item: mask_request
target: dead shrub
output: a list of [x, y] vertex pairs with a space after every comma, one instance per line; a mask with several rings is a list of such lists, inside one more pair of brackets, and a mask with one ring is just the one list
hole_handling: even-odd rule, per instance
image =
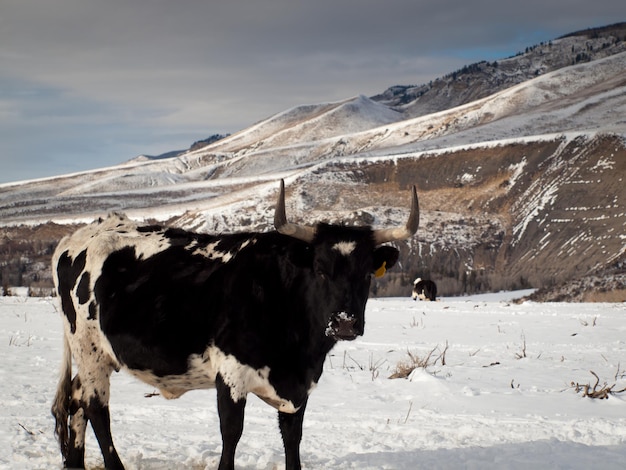
[[[598, 387], [600, 380], [598, 376], [594, 371], [589, 371], [596, 379], [596, 383], [592, 386], [589, 384], [581, 384], [571, 381], [571, 387], [575, 389], [576, 393], [582, 392], [583, 397], [602, 399], [608, 399], [610, 395], [614, 395], [620, 393], [626, 392], [626, 387], [619, 390], [614, 390], [616, 383], [610, 386], [605, 382], [599, 390]], [[616, 381], [620, 373], [620, 369], [618, 365], [618, 370], [615, 376]]]
[[[410, 350], [407, 350], [408, 359], [403, 360], [397, 363], [394, 372], [388, 377], [389, 379], [406, 378], [416, 369], [421, 368], [425, 369], [430, 366], [433, 366], [440, 362], [442, 366], [446, 365], [446, 360], [445, 356], [449, 346], [447, 340], [443, 349], [438, 345], [423, 357], [411, 352]], [[436, 356], [434, 355], [438, 352], [440, 353]]]

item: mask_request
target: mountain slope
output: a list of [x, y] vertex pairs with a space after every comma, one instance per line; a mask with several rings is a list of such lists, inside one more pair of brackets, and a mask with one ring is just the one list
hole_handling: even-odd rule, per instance
[[[392, 121], [398, 114], [389, 114], [386, 107], [373, 108], [370, 100], [360, 97], [350, 102], [351, 113], [333, 112], [316, 113], [306, 121], [290, 119], [284, 130], [276, 131], [277, 118], [272, 118], [198, 151], [181, 156], [183, 160], [201, 157], [214, 164], [211, 177], [251, 176], [311, 165], [333, 158], [350, 155], [399, 153], [516, 137], [565, 132], [622, 132], [626, 121], [626, 52], [593, 62], [569, 67], [541, 76], [474, 102], [434, 114], [405, 120]], [[290, 116], [301, 115], [300, 107], [284, 113]], [[381, 126], [367, 127], [367, 123], [374, 123], [378, 120], [386, 122]], [[379, 119], [363, 119], [372, 115], [372, 111], [378, 112]], [[347, 103], [343, 101], [340, 105], [343, 112]], [[353, 131], [364, 126], [365, 130]]]

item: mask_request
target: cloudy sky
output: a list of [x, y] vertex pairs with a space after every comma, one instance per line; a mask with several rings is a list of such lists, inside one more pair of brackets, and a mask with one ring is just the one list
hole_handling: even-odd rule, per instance
[[233, 133], [276, 113], [298, 105], [340, 100], [361, 94], [372, 96], [395, 84], [420, 84], [474, 62], [506, 58], [532, 45], [575, 31], [626, 20], [625, 0], [515, 0], [227, 0], [0, 0], [0, 183], [55, 175], [118, 164], [140, 154], [156, 155], [171, 150], [188, 148], [191, 143], [215, 133]]

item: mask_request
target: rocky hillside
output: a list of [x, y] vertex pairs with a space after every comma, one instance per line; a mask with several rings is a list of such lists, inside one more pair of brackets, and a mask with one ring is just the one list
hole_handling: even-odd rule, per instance
[[[448, 150], [362, 160], [342, 159], [316, 169], [315, 173], [297, 179], [291, 196], [292, 212], [304, 220], [312, 219], [383, 225], [400, 222], [406, 216], [408, 187], [415, 183], [419, 189], [422, 217], [417, 237], [409, 243], [402, 244], [402, 270], [381, 280], [376, 291], [379, 295], [401, 295], [416, 276], [435, 279], [444, 295], [532, 287], [555, 286], [568, 280], [603, 273], [606, 269], [623, 263], [625, 257], [624, 226], [626, 219], [626, 203], [623, 177], [626, 173], [626, 140], [614, 135], [595, 135], [532, 140], [455, 150]], [[206, 226], [204, 222], [196, 227], [202, 229], [219, 230], [242, 221], [223, 219], [221, 224]], [[194, 226], [195, 219], [187, 218], [179, 219], [185, 225]], [[214, 224], [220, 216], [200, 217]]]

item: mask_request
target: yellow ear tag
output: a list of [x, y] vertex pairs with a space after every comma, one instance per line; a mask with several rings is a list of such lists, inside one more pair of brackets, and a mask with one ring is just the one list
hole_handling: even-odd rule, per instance
[[383, 277], [386, 272], [386, 261], [383, 261], [382, 265], [376, 270], [374, 274], [376, 278], [378, 278]]

